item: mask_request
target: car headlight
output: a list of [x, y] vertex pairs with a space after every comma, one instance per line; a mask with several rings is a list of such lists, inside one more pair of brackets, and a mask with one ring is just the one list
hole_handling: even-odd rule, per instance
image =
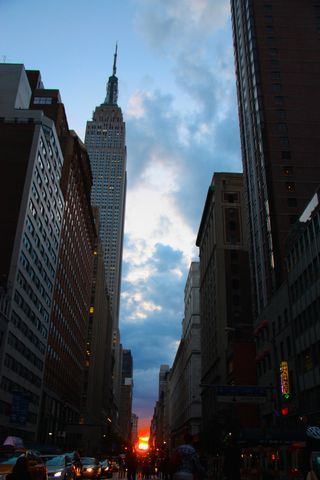
[[54, 473], [54, 477], [61, 477], [62, 473], [62, 471], [58, 471]]

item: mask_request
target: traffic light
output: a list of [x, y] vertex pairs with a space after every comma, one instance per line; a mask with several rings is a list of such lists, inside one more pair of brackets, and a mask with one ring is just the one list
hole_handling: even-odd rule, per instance
[[289, 411], [288, 407], [282, 407], [281, 410], [281, 415], [284, 416], [288, 415]]
[[282, 397], [284, 401], [288, 401], [292, 398], [291, 397], [289, 393], [284, 393], [282, 396]]

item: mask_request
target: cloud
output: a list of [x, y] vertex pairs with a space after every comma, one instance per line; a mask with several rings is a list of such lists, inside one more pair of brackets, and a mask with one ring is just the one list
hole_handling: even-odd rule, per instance
[[140, 33], [153, 51], [156, 58], [167, 58], [173, 80], [171, 90], [156, 82], [150, 82], [132, 94], [124, 110], [127, 128], [128, 166], [128, 184], [121, 308], [121, 341], [133, 351], [134, 365], [134, 409], [144, 416], [146, 411], [151, 415], [150, 402], [154, 404], [157, 398], [159, 369], [161, 364], [172, 364], [181, 335], [181, 324], [184, 313], [184, 289], [190, 262], [199, 255], [195, 243], [208, 188], [214, 171], [241, 171], [236, 95], [229, 15], [229, 2], [225, 0], [138, 0], [139, 9], [135, 21]]
[[203, 44], [205, 36], [211, 34], [224, 26], [229, 14], [229, 3], [225, 0], [179, 0], [165, 0], [160, 2], [157, 0], [137, 0], [139, 15], [136, 16], [136, 27], [155, 50], [168, 55], [174, 55], [177, 50], [194, 48]]

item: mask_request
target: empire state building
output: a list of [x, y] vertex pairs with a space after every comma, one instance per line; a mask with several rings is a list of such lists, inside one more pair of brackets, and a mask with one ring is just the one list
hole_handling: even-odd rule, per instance
[[91, 196], [92, 205], [99, 207], [100, 215], [100, 236], [103, 248], [107, 286], [110, 297], [113, 315], [113, 328], [118, 330], [119, 320], [119, 314], [120, 292], [125, 210], [126, 192], [126, 160], [125, 127], [121, 109], [118, 105], [118, 79], [116, 75], [117, 47], [116, 47], [113, 66], [113, 72], [108, 81], [105, 101], [95, 109], [92, 120], [87, 122], [85, 140], [85, 144], [89, 155], [93, 176], [93, 184]]

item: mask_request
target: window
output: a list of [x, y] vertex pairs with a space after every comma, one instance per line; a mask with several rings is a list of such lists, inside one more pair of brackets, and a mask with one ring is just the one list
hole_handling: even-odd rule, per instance
[[272, 84], [272, 91], [275, 93], [280, 93], [281, 91], [281, 84], [277, 83], [273, 83], [275, 84]]
[[288, 197], [287, 202], [288, 207], [296, 207], [297, 205], [297, 199], [295, 198], [289, 198]]
[[283, 106], [284, 104], [284, 97], [282, 96], [276, 96], [274, 97], [275, 103], [278, 106]]
[[281, 134], [286, 134], [287, 132], [287, 125], [284, 123], [278, 123], [276, 129], [277, 127], [277, 132]]
[[289, 141], [288, 137], [280, 137], [280, 142], [282, 146], [287, 147], [289, 145]]
[[285, 166], [284, 165], [283, 170], [284, 175], [288, 176], [289, 175], [293, 175], [293, 167], [291, 166]]
[[239, 202], [239, 193], [237, 192], [224, 192], [223, 195], [223, 201], [229, 203]]
[[295, 183], [293, 182], [286, 182], [286, 187], [287, 191], [295, 191]]
[[269, 55], [273, 57], [278, 55], [278, 49], [274, 48], [270, 48], [268, 49]]
[[52, 98], [50, 97], [35, 97], [33, 103], [36, 104], [52, 104]]
[[286, 114], [285, 110], [280, 109], [279, 108], [276, 112], [277, 119], [280, 120], [285, 120], [286, 118]]
[[281, 154], [281, 158], [284, 159], [291, 159], [291, 152], [289, 151], [282, 151]]

